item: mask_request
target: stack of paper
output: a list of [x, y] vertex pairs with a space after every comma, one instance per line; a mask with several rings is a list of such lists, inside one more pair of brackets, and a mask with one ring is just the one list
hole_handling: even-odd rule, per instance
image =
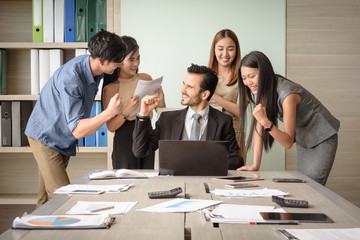
[[104, 191], [107, 193], [117, 193], [119, 192], [126, 191], [134, 184], [128, 184], [108, 185], [96, 185], [76, 184], [69, 184], [71, 185], [64, 186], [60, 188], [56, 189], [55, 194], [68, 194], [73, 192], [77, 190], [99, 190]]
[[263, 206], [247, 205], [225, 204], [221, 204], [212, 211], [207, 210], [203, 210], [206, 220], [216, 223], [235, 223], [250, 224], [254, 224], [262, 222], [266, 222], [259, 213], [262, 212], [286, 212], [281, 208], [276, 208], [273, 206]]
[[192, 199], [184, 199], [179, 198], [168, 201], [142, 209], [138, 209], [137, 211], [156, 212], [191, 212], [195, 211], [215, 205], [221, 203], [221, 201], [206, 200]]
[[65, 214], [101, 214], [105, 213], [112, 214], [124, 214], [126, 213], [133, 207], [138, 203], [136, 202], [95, 202], [83, 201], [79, 201]]
[[285, 238], [291, 240], [289, 239], [308, 240], [306, 239], [319, 240], [325, 239], [340, 240], [346, 239], [349, 240], [358, 240], [360, 235], [360, 228], [340, 228], [336, 229], [279, 229], [275, 230], [282, 234]]
[[225, 197], [272, 197], [273, 195], [278, 196], [284, 196], [289, 194], [276, 189], [269, 189], [265, 188], [261, 190], [244, 190], [236, 189], [232, 190], [222, 189], [216, 189], [210, 193], [214, 193], [213, 194]]
[[109, 214], [97, 215], [29, 215], [25, 213], [21, 218], [17, 217], [13, 222], [12, 228], [35, 229], [70, 229], [74, 228], [79, 229], [84, 228], [88, 229], [97, 228], [107, 228], [111, 225], [115, 218], [109, 216]]

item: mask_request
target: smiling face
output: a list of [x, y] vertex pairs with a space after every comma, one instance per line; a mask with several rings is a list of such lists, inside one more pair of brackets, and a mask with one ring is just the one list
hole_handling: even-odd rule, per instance
[[251, 68], [243, 66], [241, 66], [241, 77], [244, 84], [246, 86], [250, 89], [252, 93], [256, 95], [257, 93], [258, 85], [258, 81], [259, 69], [257, 68]]
[[140, 63], [140, 58], [139, 49], [137, 49], [135, 53], [133, 52], [129, 53], [125, 58], [120, 64], [120, 77], [123, 78], [130, 78], [134, 76], [135, 75]]
[[219, 66], [228, 67], [230, 67], [232, 63], [236, 56], [236, 46], [233, 40], [229, 37], [224, 37], [226, 38], [223, 38], [215, 44], [215, 55], [218, 62]]
[[187, 73], [183, 82], [183, 85], [181, 89], [182, 97], [181, 103], [182, 105], [186, 105], [192, 107], [199, 105], [202, 101], [203, 100], [201, 96], [202, 91], [201, 90], [200, 85], [203, 79], [203, 75], [199, 74], [191, 73]]

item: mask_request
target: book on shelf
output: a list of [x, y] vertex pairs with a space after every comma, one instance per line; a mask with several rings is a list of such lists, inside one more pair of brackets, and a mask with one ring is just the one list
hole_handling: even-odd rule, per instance
[[55, 1], [54, 2], [54, 28], [55, 38], [55, 42], [64, 42], [64, 0], [57, 0]]
[[144, 173], [132, 170], [126, 169], [121, 169], [117, 170], [105, 170], [105, 171], [89, 173], [89, 179], [93, 180], [110, 179], [122, 179], [141, 178], [148, 178], [148, 176]]
[[54, 42], [54, 1], [52, 0], [43, 0], [43, 42]]
[[75, 17], [75, 41], [78, 42], [86, 42], [87, 38], [86, 37], [86, 27], [87, 21], [86, 23], [87, 9], [87, 0], [76, 0], [75, 5], [75, 12], [76, 10]]
[[7, 69], [7, 51], [4, 49], [0, 49], [0, 95], [4, 95], [7, 94], [7, 86], [8, 82]]
[[32, 0], [32, 36], [33, 42], [43, 42], [43, 1], [41, 0]]

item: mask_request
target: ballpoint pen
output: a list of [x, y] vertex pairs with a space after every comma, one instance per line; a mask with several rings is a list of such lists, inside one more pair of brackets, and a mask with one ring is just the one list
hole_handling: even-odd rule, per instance
[[91, 210], [90, 212], [92, 212], [92, 213], [106, 210], [112, 209], [115, 207], [113, 206], [106, 206], [108, 207], [99, 208]]

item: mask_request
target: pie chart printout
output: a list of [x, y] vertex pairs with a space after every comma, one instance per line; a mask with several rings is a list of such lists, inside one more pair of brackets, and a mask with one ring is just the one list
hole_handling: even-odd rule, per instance
[[77, 218], [69, 217], [46, 217], [42, 218], [35, 218], [28, 221], [29, 225], [30, 224], [41, 226], [64, 226], [74, 224], [80, 222], [81, 220]]

